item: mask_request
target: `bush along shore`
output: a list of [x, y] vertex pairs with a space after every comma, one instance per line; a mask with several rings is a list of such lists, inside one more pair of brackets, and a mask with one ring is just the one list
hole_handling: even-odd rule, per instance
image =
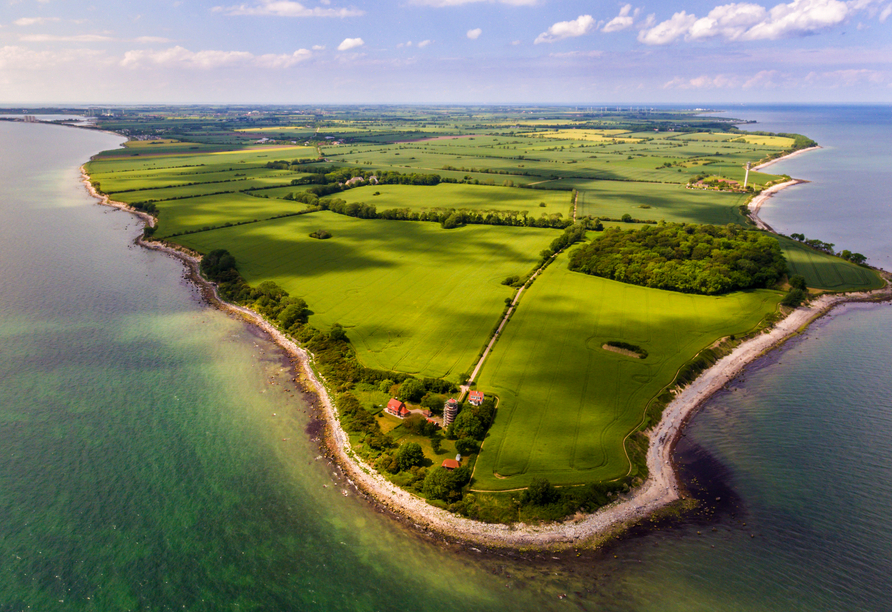
[[[556, 488], [545, 480], [536, 480], [526, 491], [491, 496], [467, 492], [469, 472], [424, 466], [413, 443], [395, 444], [360, 398], [371, 388], [384, 389], [410, 401], [414, 398], [433, 412], [434, 402], [454, 392], [454, 385], [438, 379], [416, 379], [406, 374], [365, 368], [358, 361], [344, 329], [335, 324], [326, 332], [307, 325], [308, 305], [270, 282], [251, 288], [238, 274], [235, 261], [226, 251], [215, 251], [202, 259], [182, 248], [140, 238], [138, 244], [176, 256], [192, 270], [192, 278], [222, 309], [239, 314], [266, 332], [301, 364], [307, 385], [318, 395], [329, 426], [329, 447], [354, 484], [400, 516], [409, 518], [416, 526], [458, 539], [496, 547], [568, 548], [596, 544], [684, 497], [671, 463], [671, 450], [686, 420], [704, 401], [742, 371], [746, 365], [780, 344], [835, 306], [848, 301], [890, 299], [890, 288], [863, 294], [823, 296], [772, 321], [746, 338], [730, 338], [701, 352], [680, 371], [671, 385], [648, 405], [641, 429], [627, 438], [627, 448], [638, 479], [581, 487]], [[410, 426], [433, 442], [438, 438], [472, 454], [492, 420], [495, 406], [492, 402], [478, 408], [464, 405], [454, 425], [443, 432], [433, 432], [417, 419]], [[155, 218], [96, 192], [84, 173], [85, 185], [103, 204], [131, 211], [146, 222], [146, 238], [150, 237]], [[554, 523], [565, 517], [576, 511], [573, 519]]]

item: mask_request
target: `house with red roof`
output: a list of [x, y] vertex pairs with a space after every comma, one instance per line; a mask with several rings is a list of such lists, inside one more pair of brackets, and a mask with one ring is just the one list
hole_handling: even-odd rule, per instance
[[456, 469], [460, 467], [460, 462], [455, 459], [445, 459], [440, 466], [448, 470]]
[[479, 406], [483, 403], [484, 397], [484, 393], [481, 391], [473, 390], [469, 392], [469, 398], [468, 400], [472, 405]]
[[410, 413], [405, 404], [401, 401], [392, 397], [385, 408], [385, 411], [394, 416], [402, 418], [408, 417]]

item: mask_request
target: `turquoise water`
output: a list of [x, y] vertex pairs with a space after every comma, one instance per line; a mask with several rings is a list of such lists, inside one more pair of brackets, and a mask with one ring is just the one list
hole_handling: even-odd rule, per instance
[[[789, 347], [754, 367], [733, 389], [714, 398], [692, 422], [678, 455], [695, 492], [708, 501], [701, 513], [620, 542], [599, 553], [501, 556], [431, 539], [372, 508], [319, 455], [313, 411], [290, 381], [289, 369], [277, 349], [244, 325], [202, 304], [176, 261], [130, 244], [138, 230], [131, 216], [95, 205], [78, 182], [77, 167], [92, 154], [121, 142], [115, 136], [67, 128], [0, 123], [0, 417], [0, 610], [723, 610], [885, 610], [892, 587], [892, 389], [887, 364], [892, 363], [892, 308], [856, 305], [836, 314]], [[804, 109], [750, 108], [730, 113], [813, 135], [826, 149], [776, 168], [810, 180], [849, 157], [853, 168], [867, 168], [842, 220], [829, 215], [840, 207], [832, 185], [811, 184], [796, 219], [794, 189], [774, 198], [764, 216], [783, 231], [800, 231], [866, 254], [879, 264], [888, 255], [882, 166], [871, 138], [884, 135], [884, 118], [851, 121], [850, 109], [810, 108], [812, 125], [796, 124]], [[848, 120], [848, 129], [818, 133], [824, 122], [835, 126]], [[874, 151], [860, 163], [858, 151]]]

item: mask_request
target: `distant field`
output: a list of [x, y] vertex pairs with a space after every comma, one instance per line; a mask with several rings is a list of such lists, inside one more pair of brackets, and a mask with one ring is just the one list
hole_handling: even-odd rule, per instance
[[[501, 398], [494, 425], [477, 462], [474, 488], [480, 490], [504, 490], [526, 487], [534, 477], [544, 477], [556, 484], [573, 484], [614, 479], [626, 475], [629, 467], [622, 440], [641, 423], [647, 402], [672, 380], [681, 365], [718, 338], [752, 329], [768, 313], [774, 311], [782, 293], [764, 290], [709, 297], [649, 289], [570, 272], [566, 267], [566, 256], [562, 256], [533, 284], [481, 372], [478, 388]], [[609, 340], [629, 342], [645, 349], [650, 355], [642, 360], [602, 350], [602, 345]]]
[[522, 136], [564, 140], [577, 140], [591, 142], [612, 142], [637, 143], [638, 140], [626, 137], [630, 132], [623, 130], [601, 130], [579, 129], [574, 129], [570, 130], [564, 130], [546, 131], [521, 134]]
[[812, 288], [834, 291], [863, 291], [881, 288], [884, 283], [877, 273], [871, 270], [818, 251], [791, 239], [778, 236], [779, 240], [790, 269], [790, 274], [799, 274], [805, 277], [807, 285]]
[[680, 185], [613, 181], [577, 181], [581, 199], [578, 214], [596, 217], [619, 218], [628, 213], [633, 217], [648, 220], [721, 224], [743, 222], [738, 209], [745, 199], [746, 195], [714, 191], [692, 190]]
[[791, 148], [795, 144], [795, 140], [791, 138], [779, 136], [748, 135], [731, 141], [732, 142], [742, 142], [785, 149]]
[[565, 217], [570, 216], [571, 200], [571, 191], [555, 191], [535, 190], [497, 186], [485, 186], [464, 184], [441, 183], [435, 186], [373, 185], [352, 189], [335, 195], [349, 202], [362, 202], [375, 205], [378, 211], [395, 208], [409, 208], [414, 210], [444, 208], [509, 211], [525, 212], [537, 218], [543, 213], [550, 214], [560, 213]]
[[[443, 230], [436, 223], [363, 220], [324, 212], [177, 237], [179, 243], [205, 253], [217, 248], [226, 248], [235, 256], [240, 272], [251, 285], [272, 279], [294, 295], [304, 298], [312, 309], [311, 324], [323, 330], [337, 322], [345, 326], [362, 362], [368, 366], [452, 379], [470, 368], [504, 308], [504, 300], [515, 292], [499, 283], [509, 275], [522, 275], [532, 268], [539, 254], [558, 234], [557, 230], [480, 226]], [[330, 230], [334, 237], [325, 241], [309, 238], [307, 234], [318, 229]]]

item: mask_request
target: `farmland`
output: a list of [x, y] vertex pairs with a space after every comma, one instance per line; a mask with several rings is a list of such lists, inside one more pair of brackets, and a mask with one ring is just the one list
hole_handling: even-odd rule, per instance
[[[494, 492], [522, 489], [540, 477], [560, 486], [615, 481], [630, 485], [642, 467], [628, 456], [630, 435], [640, 439], [653, 402], [702, 349], [725, 337], [747, 333], [775, 314], [783, 294], [779, 287], [705, 297], [633, 286], [568, 271], [566, 252], [551, 256], [577, 239], [598, 240], [602, 226], [637, 227], [637, 223], [749, 224], [740, 209], [753, 193], [785, 177], [752, 171], [744, 188], [745, 166], [812, 143], [798, 135], [745, 134], [728, 121], [680, 111], [579, 113], [567, 109], [395, 108], [362, 110], [346, 107], [318, 110], [221, 113], [117, 118], [106, 123], [137, 138], [124, 148], [98, 155], [86, 168], [103, 193], [158, 215], [154, 236], [202, 253], [225, 253], [221, 279], [251, 307], [267, 313], [283, 329], [325, 353], [332, 386], [340, 393], [354, 391], [351, 439], [357, 452], [376, 465], [390, 466], [395, 444], [418, 440], [433, 474], [442, 454], [470, 448], [461, 466], [475, 468], [471, 490]], [[526, 291], [473, 385], [499, 400], [491, 430], [476, 430], [476, 439], [441, 440], [396, 426], [396, 417], [380, 416], [380, 404], [412, 376], [440, 390], [419, 392], [413, 403], [436, 397], [439, 403], [471, 371], [519, 285], [543, 262], [551, 262]], [[870, 288], [879, 284], [874, 272], [781, 237], [791, 273], [802, 273], [810, 287], [835, 291]], [[417, 464], [413, 473], [397, 467], [394, 483], [426, 480]], [[604, 350], [607, 341], [640, 348], [643, 359], [630, 351]], [[463, 493], [456, 490], [437, 502], [455, 502]], [[382, 211], [407, 211], [382, 219]]]
[[[311, 324], [323, 330], [338, 322], [345, 327], [365, 366], [455, 380], [469, 368], [514, 290], [500, 284], [507, 276], [525, 274], [536, 264], [537, 253], [548, 245], [558, 231], [508, 227], [469, 226], [445, 231], [438, 224], [355, 219], [327, 212], [318, 213], [182, 236], [178, 242], [203, 253], [223, 246], [240, 262], [239, 271], [251, 285], [270, 279], [312, 306]], [[309, 233], [322, 227], [334, 234], [332, 239], [321, 241], [309, 237]]]
[[[567, 269], [564, 255], [532, 286], [483, 370], [478, 386], [497, 393], [501, 401], [494, 426], [476, 464], [474, 489], [485, 490], [509, 490], [527, 486], [536, 476], [566, 485], [623, 478], [632, 469], [624, 447], [624, 439], [642, 423], [646, 404], [672, 382], [678, 369], [697, 352], [722, 337], [748, 331], [776, 309], [780, 293], [762, 290], [710, 297], [649, 289], [574, 273]], [[602, 349], [607, 341], [621, 341], [640, 346], [648, 352], [644, 360]]]

